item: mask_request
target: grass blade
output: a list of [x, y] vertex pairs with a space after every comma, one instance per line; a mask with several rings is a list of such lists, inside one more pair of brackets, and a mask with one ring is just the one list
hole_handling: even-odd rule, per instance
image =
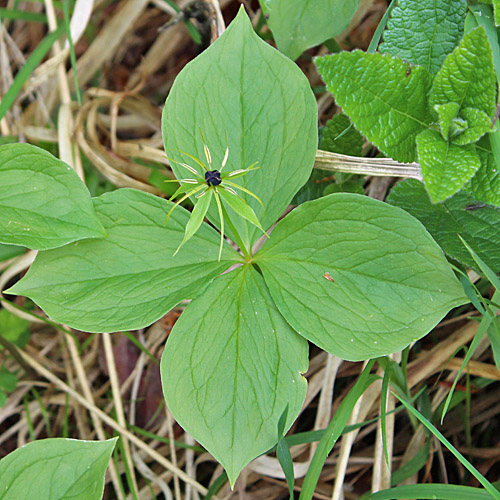
[[51, 48], [53, 44], [61, 35], [64, 31], [64, 26], [60, 26], [58, 29], [48, 34], [35, 49], [29, 57], [24, 65], [17, 74], [12, 84], [7, 91], [0, 104], [0, 121], [4, 116], [14, 102], [23, 86], [35, 69]]
[[[481, 474], [473, 466], [446, 438], [433, 424], [422, 415], [418, 411], [395, 394], [395, 395], [412, 415], [413, 415], [441, 442], [478, 481], [483, 486], [490, 496], [484, 498], [492, 498], [496, 500], [500, 500], [500, 492]], [[395, 497], [398, 498], [415, 498], [413, 497]], [[461, 497], [470, 500], [471, 497]], [[454, 500], [458, 497], [456, 496], [452, 499]], [[433, 497], [437, 499], [441, 497]]]
[[299, 500], [311, 500], [323, 466], [330, 452], [346, 426], [348, 420], [356, 403], [363, 393], [374, 381], [380, 378], [369, 373], [375, 361], [371, 359], [354, 385], [340, 405], [337, 411], [330, 422], [320, 442], [311, 462], [311, 464], [305, 478]]

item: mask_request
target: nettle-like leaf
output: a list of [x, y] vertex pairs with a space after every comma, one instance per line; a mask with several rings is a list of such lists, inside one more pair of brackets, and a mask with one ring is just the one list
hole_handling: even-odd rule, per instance
[[466, 126], [464, 130], [451, 139], [453, 143], [459, 145], [466, 145], [475, 143], [488, 132], [492, 130], [492, 124], [491, 119], [484, 111], [473, 108], [465, 108], [460, 111], [460, 118], [464, 121]]
[[293, 60], [297, 59], [305, 50], [342, 33], [347, 27], [358, 7], [360, 0], [259, 0], [263, 10], [268, 16], [267, 23], [274, 36], [278, 49]]
[[28, 144], [7, 144], [0, 147], [0, 242], [15, 245], [21, 245], [32, 249], [43, 250], [58, 247], [73, 241], [89, 238], [100, 238], [106, 235], [94, 212], [89, 192], [73, 169], [44, 150]]
[[164, 225], [165, 216], [171, 206], [169, 202], [150, 194], [130, 189], [121, 189], [103, 195], [94, 200], [95, 210], [100, 221], [108, 233], [108, 238], [79, 241], [57, 249], [39, 253], [26, 276], [6, 292], [30, 297], [54, 320], [88, 332], [109, 332], [142, 328], [154, 322], [182, 300], [194, 298], [216, 276], [232, 264], [239, 261], [239, 255], [226, 245], [219, 263], [219, 235], [205, 223], [173, 258], [173, 254], [181, 241], [190, 213], [179, 206], [170, 218], [168, 226]]
[[500, 208], [500, 176], [494, 156], [490, 151], [479, 146], [479, 145], [484, 144], [481, 140], [478, 145], [477, 150], [481, 159], [481, 166], [471, 180], [464, 189], [471, 194], [474, 199]]
[[461, 119], [460, 121], [456, 120], [460, 107], [459, 103], [451, 102], [443, 104], [435, 104], [434, 109], [438, 117], [440, 127], [442, 136], [446, 141], [452, 136], [462, 132], [466, 128], [466, 124]]
[[329, 90], [334, 96], [337, 103], [350, 118], [363, 135], [387, 155], [401, 162], [410, 162], [416, 159], [415, 137], [433, 121], [427, 103], [427, 95], [430, 90], [432, 82], [431, 74], [422, 67], [412, 66], [401, 60], [377, 53], [367, 53], [356, 50], [322, 57], [315, 59], [318, 69]]
[[116, 438], [105, 441], [82, 441], [70, 439], [56, 438], [31, 442], [16, 450], [0, 460], [0, 500], [16, 500], [25, 499], [48, 500], [72, 500], [76, 499], [95, 500], [101, 500], [104, 488], [105, 472], [117, 439]]
[[241, 470], [246, 464], [275, 445], [278, 439], [277, 424], [280, 416], [288, 404], [287, 430], [297, 416], [306, 394], [306, 382], [302, 375], [307, 370], [308, 360], [308, 343], [293, 331], [274, 305], [263, 278], [252, 265], [248, 264], [216, 279], [203, 295], [194, 300], [178, 320], [170, 336], [161, 362], [162, 382], [166, 399], [175, 418], [222, 463], [233, 486]]
[[425, 184], [433, 201], [438, 202], [445, 200], [454, 194], [469, 181], [481, 165], [480, 157], [474, 145], [460, 146], [444, 140], [439, 132], [432, 130], [426, 130], [417, 136], [418, 156]]
[[416, 180], [406, 180], [397, 184], [388, 197], [388, 202], [402, 208], [421, 221], [444, 251], [451, 257], [470, 267], [475, 267], [476, 264], [458, 236], [462, 236], [479, 256], [496, 272], [500, 272], [500, 232], [498, 228], [500, 224], [500, 208], [494, 208], [478, 201], [465, 191], [461, 191], [442, 203], [433, 204], [423, 184]]
[[430, 97], [431, 106], [453, 102], [460, 104], [460, 109], [467, 108], [474, 108], [482, 111], [487, 115], [493, 118], [496, 108], [496, 80], [492, 57], [492, 53], [484, 27], [480, 26], [466, 34], [458, 46], [446, 59], [442, 67], [437, 74], [434, 80]]
[[467, 0], [400, 0], [394, 9], [383, 35], [383, 43], [379, 46], [380, 53], [387, 53], [423, 67], [431, 73], [436, 73], [440, 68], [447, 55], [452, 51], [459, 42], [463, 34], [464, 28], [464, 22], [467, 10]]
[[[308, 179], [313, 166], [317, 144], [317, 118], [316, 103], [307, 79], [295, 64], [259, 38], [254, 32], [249, 19], [242, 8], [233, 22], [216, 42], [182, 70], [176, 79], [166, 102], [162, 120], [163, 136], [167, 155], [175, 161], [187, 163], [202, 171], [183, 151], [198, 158], [204, 158], [204, 143], [200, 130], [211, 152], [213, 168], [218, 169], [222, 163], [226, 148], [226, 135], [229, 148], [229, 156], [225, 171], [229, 172], [246, 168], [257, 161], [260, 168], [234, 181], [259, 196], [265, 208], [256, 200], [241, 190], [235, 189], [255, 212], [264, 229], [268, 229], [283, 212], [295, 193]], [[248, 249], [262, 233], [259, 229], [230, 210], [228, 216], [238, 231]], [[208, 212], [208, 218], [220, 228], [217, 210], [214, 205]], [[186, 177], [185, 169], [174, 163], [171, 167], [179, 180]], [[232, 239], [235, 235], [228, 229], [227, 233]]]
[[363, 137], [356, 129], [347, 115], [341, 113], [334, 116], [327, 122], [322, 134], [320, 148], [327, 151], [354, 156], [361, 156], [363, 144]]
[[420, 223], [405, 212], [373, 199], [355, 194], [334, 194], [302, 205], [278, 223], [269, 240], [255, 258], [261, 270], [272, 297], [281, 313], [298, 333], [334, 355], [355, 361], [381, 356], [405, 348], [409, 343], [422, 337], [452, 308], [466, 302], [463, 290], [450, 268], [440, 249]]

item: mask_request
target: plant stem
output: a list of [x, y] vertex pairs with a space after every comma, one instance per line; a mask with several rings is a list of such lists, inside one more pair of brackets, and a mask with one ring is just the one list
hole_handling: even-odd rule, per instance
[[221, 206], [223, 214], [229, 228], [233, 234], [235, 239], [236, 244], [238, 245], [244, 256], [247, 260], [251, 260], [251, 254], [244, 244], [230, 218], [222, 202], [221, 201]]

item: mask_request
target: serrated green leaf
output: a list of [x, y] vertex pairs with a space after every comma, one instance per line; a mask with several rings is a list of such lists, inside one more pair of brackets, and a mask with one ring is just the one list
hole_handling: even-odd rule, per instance
[[348, 116], [342, 113], [333, 116], [327, 123], [322, 134], [320, 145], [320, 149], [336, 153], [354, 156], [362, 156], [363, 138], [361, 134], [355, 129]]
[[8, 293], [29, 296], [54, 320], [78, 329], [91, 332], [109, 332], [142, 328], [154, 322], [182, 300], [193, 298], [217, 275], [240, 258], [227, 244], [218, 263], [219, 236], [207, 223], [187, 242], [174, 258], [173, 253], [181, 242], [190, 213], [181, 207], [176, 208], [169, 220], [168, 225], [164, 225], [165, 216], [172, 204], [151, 194], [130, 189], [122, 189], [102, 195], [94, 200], [96, 213], [110, 236], [104, 239], [76, 242], [61, 248], [39, 253], [25, 277], [9, 289]]
[[297, 59], [304, 51], [342, 33], [347, 27], [358, 7], [360, 0], [259, 0], [268, 17], [267, 23], [273, 34], [279, 50], [293, 60]]
[[0, 500], [16, 500], [25, 499], [48, 500], [101, 500], [104, 489], [105, 472], [117, 439], [113, 438], [106, 441], [80, 441], [71, 439], [56, 438], [39, 440], [29, 443], [9, 454], [0, 461]]
[[302, 375], [307, 369], [308, 346], [306, 341], [294, 332], [275, 307], [262, 277], [251, 265], [246, 265], [216, 279], [207, 290], [190, 304], [175, 325], [169, 337], [161, 362], [162, 384], [169, 408], [178, 422], [225, 467], [232, 486], [243, 467], [257, 456], [274, 446], [278, 440], [277, 423], [288, 403], [287, 430], [298, 414], [305, 396], [306, 382]]
[[416, 180], [407, 180], [397, 184], [388, 197], [388, 202], [404, 209], [422, 222], [437, 242], [448, 255], [469, 267], [474, 267], [475, 263], [457, 236], [459, 233], [465, 239], [482, 259], [496, 272], [500, 272], [500, 233], [498, 229], [500, 222], [500, 209], [479, 204], [471, 195], [463, 191], [442, 203], [432, 204], [423, 184]]
[[500, 26], [500, 0], [493, 0], [494, 16], [495, 27], [496, 26]]
[[483, 135], [492, 130], [491, 118], [483, 111], [473, 108], [465, 108], [460, 111], [460, 117], [466, 122], [467, 126], [463, 132], [452, 138], [453, 144], [462, 145], [472, 144], [478, 141]]
[[460, 107], [459, 103], [452, 102], [444, 104], [438, 104], [434, 106], [434, 110], [435, 110], [438, 116], [441, 133], [444, 139], [448, 141], [450, 134], [450, 130], [452, 126], [453, 120], [457, 117]]
[[434, 80], [430, 97], [430, 104], [433, 106], [450, 102], [455, 102], [459, 104], [461, 109], [466, 108], [475, 108], [481, 110], [489, 116], [493, 118], [496, 108], [496, 80], [491, 48], [484, 27], [480, 26], [466, 34], [458, 46], [446, 59]]
[[424, 336], [451, 308], [466, 302], [462, 288], [452, 272], [440, 249], [420, 223], [405, 212], [373, 199], [355, 194], [334, 194], [299, 206], [276, 225], [271, 238], [254, 258], [261, 269], [272, 296], [281, 313], [298, 333], [334, 355], [353, 361], [377, 357], [401, 350], [411, 342]]
[[481, 166], [471, 180], [464, 189], [470, 193], [474, 199], [500, 208], [500, 172], [498, 171], [494, 156], [491, 152], [481, 147], [476, 147], [481, 160]]
[[414, 67], [398, 59], [377, 53], [366, 53], [356, 50], [317, 58], [316, 62], [319, 71], [329, 90], [334, 96], [337, 103], [350, 118], [361, 133], [385, 154], [401, 162], [410, 162], [416, 159], [415, 137], [433, 121], [427, 105], [427, 95], [433, 82], [429, 72], [420, 67]]
[[479, 168], [481, 164], [479, 156], [474, 145], [461, 146], [445, 141], [436, 130], [426, 130], [417, 136], [418, 158], [425, 183], [433, 202], [440, 202], [450, 197], [463, 187]]
[[[313, 167], [317, 144], [317, 106], [307, 78], [295, 64], [257, 36], [243, 9], [219, 39], [180, 72], [174, 83], [166, 102], [162, 120], [162, 128], [166, 151], [174, 160], [190, 162], [178, 149], [204, 159], [203, 141], [200, 134], [201, 130], [210, 149], [214, 168], [220, 168], [226, 147], [226, 133], [230, 156], [224, 172], [243, 169], [257, 161], [260, 168], [238, 179], [238, 184], [256, 194], [264, 202], [264, 211], [257, 200], [242, 192], [242, 197], [251, 206], [265, 229], [269, 228], [283, 212], [299, 188], [307, 181]], [[261, 233], [259, 229], [235, 214], [228, 214], [248, 249]], [[216, 228], [220, 226], [216, 208], [212, 206], [207, 215]], [[184, 177], [183, 168], [174, 164], [172, 168], [178, 178]], [[234, 240], [232, 232], [228, 231], [228, 236]]]
[[379, 48], [380, 52], [396, 56], [409, 62], [423, 67], [432, 73], [436, 73], [440, 68], [447, 55], [455, 48], [463, 35], [467, 4], [466, 0], [421, 0], [417, 2], [413, 0], [400, 0], [394, 9], [383, 36], [383, 42]]
[[78, 240], [89, 238], [100, 238], [106, 235], [94, 212], [89, 192], [73, 169], [44, 150], [28, 144], [7, 144], [0, 147], [0, 207], [2, 214], [0, 218], [0, 242], [15, 245], [20, 245], [39, 250], [54, 248]]
[[[0, 336], [1, 336], [17, 346], [23, 348], [28, 342], [30, 337], [29, 322], [25, 319], [15, 315], [5, 309], [0, 309]], [[0, 345], [0, 350], [2, 349]]]

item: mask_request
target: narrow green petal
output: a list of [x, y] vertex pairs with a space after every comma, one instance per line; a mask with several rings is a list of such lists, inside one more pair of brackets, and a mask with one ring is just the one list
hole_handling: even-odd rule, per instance
[[224, 239], [224, 220], [223, 211], [219, 195], [219, 190], [216, 190], [214, 193], [219, 215], [220, 220], [221, 232], [221, 237], [219, 253], [219, 262], [221, 257]]
[[186, 226], [185, 231], [184, 237], [181, 243], [175, 252], [174, 257], [180, 249], [197, 231], [201, 225], [207, 212], [212, 198], [213, 190], [210, 189], [204, 196], [202, 196], [196, 204], [193, 210], [190, 218]]
[[206, 165], [200, 160], [194, 156], [188, 153], [181, 150], [176, 150], [178, 151], [192, 159], [194, 161], [206, 171], [208, 171], [208, 169]]
[[261, 204], [262, 208], [264, 208], [264, 206], [262, 202], [259, 197], [250, 191], [243, 187], [237, 184], [227, 180], [224, 180], [224, 184], [227, 184], [233, 187], [241, 190], [248, 194], [254, 198]]
[[169, 218], [174, 209], [187, 198], [195, 194], [201, 190], [206, 186], [202, 185], [198, 186], [194, 189], [186, 193], [182, 198], [178, 200], [170, 210], [168, 213], [166, 218], [164, 224], [167, 224]]

